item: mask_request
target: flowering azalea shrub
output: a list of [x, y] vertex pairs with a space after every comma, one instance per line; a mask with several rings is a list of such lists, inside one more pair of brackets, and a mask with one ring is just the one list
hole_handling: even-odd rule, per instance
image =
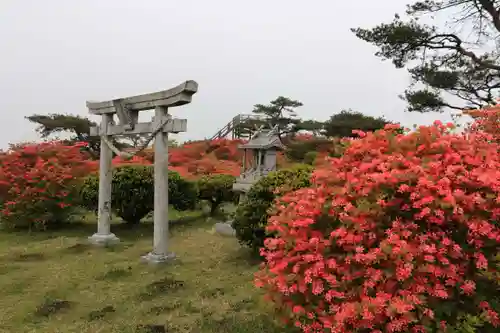
[[487, 133], [478, 129], [461, 135], [449, 133], [450, 124], [446, 126], [438, 122], [433, 125], [403, 135], [398, 125], [390, 125], [374, 133], [357, 133], [363, 138], [350, 141], [342, 157], [329, 159], [329, 164], [314, 173], [311, 187], [290, 193], [281, 198], [276, 215], [270, 218], [267, 231], [277, 233], [277, 238], [268, 238], [261, 252], [266, 261], [256, 278], [257, 285], [266, 289], [268, 295], [284, 313], [286, 318], [305, 332], [365, 333], [402, 332], [500, 332], [500, 294], [498, 256], [500, 247], [500, 145]]
[[210, 141], [210, 147], [207, 153], [212, 153], [218, 160], [231, 161], [239, 162], [242, 158], [243, 152], [237, 147], [244, 142], [241, 140], [235, 140], [219, 139]]
[[500, 142], [500, 105], [496, 105], [490, 106], [477, 110], [469, 110], [464, 113], [472, 116], [475, 120], [468, 129], [469, 132], [476, 132], [480, 131], [491, 135], [490, 139], [496, 141], [497, 143]]
[[189, 142], [169, 150], [169, 164], [171, 169], [179, 173], [182, 177], [190, 179], [197, 179], [204, 176], [215, 174], [223, 174], [227, 175], [238, 176], [241, 170], [242, 151], [238, 149], [238, 145], [243, 141], [239, 140], [234, 140], [220, 139], [211, 141], [209, 140]]
[[[217, 140], [207, 140], [188, 142], [178, 146], [169, 149], [169, 165], [170, 169], [179, 173], [182, 177], [194, 180], [206, 176], [216, 174], [239, 176], [241, 172], [243, 156], [243, 151], [237, 147], [246, 141], [236, 139], [232, 140], [226, 139], [219, 139]], [[280, 168], [287, 168], [297, 163], [290, 160], [280, 151], [277, 156], [277, 163]], [[251, 153], [248, 152], [247, 160], [251, 159]]]
[[119, 156], [115, 156], [112, 160], [112, 165], [116, 167], [127, 165], [151, 165], [152, 163], [153, 162], [149, 159], [144, 157], [144, 156], [135, 155], [129, 158]]
[[8, 151], [0, 155], [0, 221], [3, 226], [14, 228], [31, 227], [42, 229], [58, 225], [67, 221], [68, 216], [78, 201], [76, 186], [80, 178], [91, 172], [95, 166], [89, 162], [87, 154], [82, 151], [82, 145], [67, 146], [60, 142], [49, 142], [43, 143], [14, 146]]
[[198, 178], [202, 176], [216, 174], [222, 174], [236, 176], [240, 175], [241, 169], [241, 164], [236, 162], [232, 161], [219, 160], [213, 156], [208, 156], [198, 160], [192, 161], [184, 167], [187, 170], [188, 174], [192, 175], [192, 178]]
[[173, 147], [169, 149], [169, 159], [171, 164], [175, 166], [191, 162], [191, 161], [200, 159], [210, 155], [222, 160], [226, 160], [237, 161], [241, 160], [242, 153], [237, 147], [243, 142], [239, 140], [217, 139], [219, 140], [205, 140], [201, 141], [187, 142], [177, 147]]

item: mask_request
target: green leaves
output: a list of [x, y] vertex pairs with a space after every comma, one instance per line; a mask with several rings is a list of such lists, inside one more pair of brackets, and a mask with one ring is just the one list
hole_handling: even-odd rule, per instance
[[264, 116], [266, 121], [271, 127], [278, 126], [280, 133], [287, 133], [292, 131], [300, 123], [300, 119], [296, 119], [297, 114], [295, 109], [304, 105], [300, 101], [281, 96], [280, 96], [266, 105], [260, 104], [256, 104], [252, 112], [258, 115]]
[[150, 166], [128, 165], [114, 169], [112, 185], [112, 201], [111, 206], [113, 211], [125, 221], [132, 224], [136, 224], [149, 213], [154, 209], [154, 181], [153, 168]]
[[178, 173], [173, 171], [169, 171], [168, 179], [169, 183], [169, 204], [173, 206], [177, 211], [183, 211], [195, 209], [196, 205], [198, 202], [198, 192], [195, 183], [181, 177]]
[[100, 137], [89, 137], [90, 128], [97, 125], [96, 123], [86, 118], [78, 116], [62, 114], [53, 114], [45, 115], [35, 114], [30, 116], [26, 117], [27, 120], [38, 125], [36, 131], [40, 134], [42, 138], [48, 138], [53, 135], [63, 133], [70, 133], [69, 143], [74, 143], [78, 141], [85, 142], [89, 145], [90, 152], [96, 157], [99, 155], [100, 143]]
[[[148, 214], [154, 210], [154, 171], [152, 166], [148, 165], [124, 165], [114, 169], [112, 183], [112, 194], [111, 207], [112, 211], [126, 222], [132, 224], [137, 224]], [[169, 171], [169, 203], [175, 208], [179, 210], [193, 209], [197, 201], [197, 195], [196, 188], [194, 184], [182, 178], [175, 172]], [[80, 196], [83, 206], [90, 210], [96, 211], [98, 207], [99, 175], [94, 174], [87, 177], [84, 181], [80, 189]]]
[[342, 110], [341, 112], [331, 116], [329, 120], [324, 123], [324, 129], [323, 134], [329, 137], [354, 137], [358, 136], [352, 133], [353, 130], [370, 131], [375, 131], [384, 128], [385, 125], [390, 123], [390, 122], [381, 117], [374, 117], [362, 114], [362, 113], [350, 110]]
[[350, 30], [359, 38], [373, 44], [379, 48], [375, 55], [386, 59], [390, 59], [397, 68], [403, 68], [409, 61], [418, 59], [420, 49], [432, 35], [433, 29], [425, 25], [421, 25], [415, 21], [405, 22], [395, 17], [394, 21], [388, 24], [381, 24], [371, 29], [355, 28]]
[[216, 175], [204, 176], [198, 180], [197, 185], [198, 183], [199, 199], [201, 200], [205, 200], [209, 202], [211, 206], [211, 215], [214, 215], [219, 207], [223, 202], [231, 202], [236, 200], [236, 195], [232, 189], [233, 184], [235, 181], [235, 177], [230, 175], [218, 174], [214, 174]]
[[427, 90], [420, 90], [416, 91], [406, 90], [402, 98], [408, 102], [408, 111], [426, 112], [430, 112], [432, 111], [437, 112], [441, 111], [445, 104], [439, 93], [433, 91]]
[[310, 178], [313, 168], [307, 165], [300, 165], [295, 167], [281, 170], [273, 172], [262, 178], [256, 183], [252, 187], [248, 193], [245, 201], [240, 203], [236, 211], [233, 227], [236, 231], [236, 235], [240, 243], [250, 248], [256, 253], [263, 246], [265, 238], [271, 236], [265, 233], [265, 229], [269, 215], [270, 208], [272, 208], [273, 201], [287, 192], [296, 190], [310, 185]]
[[[407, 67], [413, 82], [401, 97], [408, 102], [408, 111], [426, 112], [450, 109], [479, 108], [488, 103], [494, 103], [500, 84], [500, 65], [498, 61], [498, 48], [492, 46], [491, 41], [497, 39], [500, 33], [500, 21], [497, 1], [451, 0], [436, 1], [424, 0], [408, 5], [406, 13], [409, 17], [405, 21], [397, 14], [391, 23], [382, 23], [370, 29], [360, 28], [351, 29], [357, 37], [377, 47], [376, 56], [392, 61], [396, 68]], [[442, 18], [448, 19], [444, 23], [440, 20], [434, 25], [423, 24], [421, 18], [425, 18], [427, 23]], [[463, 102], [453, 104], [444, 98], [454, 96], [451, 100]]]

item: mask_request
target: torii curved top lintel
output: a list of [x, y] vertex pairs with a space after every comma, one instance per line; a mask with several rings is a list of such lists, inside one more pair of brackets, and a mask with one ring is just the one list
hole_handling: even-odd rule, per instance
[[192, 80], [188, 80], [181, 84], [170, 89], [152, 93], [139, 95], [99, 102], [91, 101], [85, 102], [90, 113], [95, 115], [112, 114], [119, 112], [116, 108], [117, 105], [121, 105], [121, 107], [125, 108], [129, 111], [141, 111], [153, 109], [158, 106], [171, 107], [184, 105], [190, 103], [194, 94], [198, 91], [198, 83]]

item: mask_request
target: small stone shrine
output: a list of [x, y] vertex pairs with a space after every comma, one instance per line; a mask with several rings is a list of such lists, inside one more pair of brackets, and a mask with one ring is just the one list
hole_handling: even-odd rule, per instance
[[248, 143], [241, 145], [238, 147], [244, 151], [243, 160], [242, 171], [240, 175], [233, 186], [233, 190], [241, 193], [241, 199], [250, 189], [253, 184], [257, 182], [260, 178], [277, 169], [277, 152], [285, 148], [276, 132], [276, 128], [271, 129], [260, 129], [251, 137]]
[[[251, 137], [248, 143], [241, 145], [238, 147], [244, 151], [243, 158], [242, 172], [233, 185], [233, 190], [240, 193], [240, 202], [245, 199], [246, 194], [250, 189], [260, 178], [277, 169], [277, 152], [285, 148], [276, 132], [276, 128], [272, 129], [260, 129]], [[235, 236], [235, 231], [232, 227], [232, 221], [215, 223], [215, 231], [220, 234], [228, 236]]]

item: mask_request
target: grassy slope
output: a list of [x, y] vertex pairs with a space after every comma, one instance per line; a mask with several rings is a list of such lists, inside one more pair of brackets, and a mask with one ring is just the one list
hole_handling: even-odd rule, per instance
[[[211, 232], [213, 224], [200, 220], [172, 227], [171, 249], [180, 257], [173, 264], [157, 267], [140, 263], [139, 258], [151, 249], [152, 237], [152, 225], [143, 225], [135, 230], [127, 230], [117, 225], [113, 230], [123, 241], [116, 248], [94, 248], [85, 244], [85, 238], [94, 232], [95, 225], [87, 224], [69, 231], [31, 235], [25, 233], [9, 234], [0, 234], [0, 299], [2, 304], [0, 314], [0, 332], [107, 332], [162, 332], [153, 327], [137, 328], [141, 325], [165, 325], [166, 332], [242, 332], [274, 333], [284, 331], [274, 326], [270, 309], [266, 308], [252, 282], [256, 266], [248, 261], [235, 239], [222, 237]], [[53, 305], [54, 300], [65, 301]]]

